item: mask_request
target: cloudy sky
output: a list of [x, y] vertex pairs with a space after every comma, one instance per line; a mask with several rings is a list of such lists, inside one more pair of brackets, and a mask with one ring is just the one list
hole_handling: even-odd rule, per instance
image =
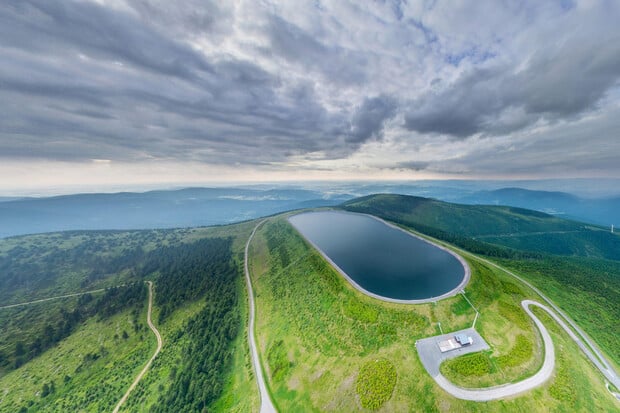
[[153, 0], [3, 0], [0, 6], [0, 190], [84, 184], [95, 185], [314, 179], [364, 179], [620, 177], [620, 7], [619, 1], [496, 1], [385, 1]]

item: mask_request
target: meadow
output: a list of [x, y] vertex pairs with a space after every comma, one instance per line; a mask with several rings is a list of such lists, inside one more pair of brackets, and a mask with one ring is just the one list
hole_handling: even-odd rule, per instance
[[[250, 264], [257, 302], [257, 337], [274, 402], [281, 411], [367, 411], [366, 406], [382, 411], [525, 411], [572, 410], [590, 411], [614, 409], [614, 402], [606, 391], [602, 379], [578, 351], [569, 351], [570, 344], [561, 333], [556, 338], [560, 360], [569, 359], [587, 374], [588, 380], [567, 377], [562, 387], [580, 393], [580, 404], [556, 397], [551, 389], [556, 380], [527, 394], [512, 399], [479, 404], [455, 399], [442, 391], [422, 367], [415, 350], [416, 339], [437, 334], [439, 321], [444, 333], [471, 326], [476, 312], [466, 306], [461, 295], [434, 303], [412, 306], [382, 302], [364, 295], [353, 288], [308, 245], [287, 222], [285, 215], [270, 219], [257, 233], [250, 249]], [[518, 380], [534, 373], [541, 363], [540, 339], [532, 323], [519, 306], [520, 300], [527, 297], [537, 299], [536, 294], [505, 273], [473, 258], [466, 257], [472, 269], [472, 279], [466, 290], [467, 296], [480, 312], [476, 327], [491, 346], [491, 352], [482, 355], [483, 361], [491, 366], [481, 374], [464, 375], [462, 368], [450, 378], [472, 386], [488, 386]], [[396, 379], [390, 396], [371, 396], [376, 403], [365, 402], [364, 388], [368, 367], [375, 360], [384, 360], [395, 368]], [[391, 374], [372, 374], [372, 380], [378, 388], [390, 389], [393, 379]]]

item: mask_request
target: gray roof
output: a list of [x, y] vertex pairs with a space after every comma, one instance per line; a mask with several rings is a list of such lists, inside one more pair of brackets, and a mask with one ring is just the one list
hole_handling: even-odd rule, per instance
[[455, 334], [455, 338], [459, 343], [469, 342], [470, 338], [468, 335], [464, 334], [457, 334], [456, 336]]

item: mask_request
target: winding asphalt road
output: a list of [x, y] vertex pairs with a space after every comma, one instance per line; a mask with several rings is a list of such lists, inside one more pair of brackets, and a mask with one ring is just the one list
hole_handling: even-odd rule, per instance
[[520, 303], [528, 315], [532, 318], [540, 332], [543, 340], [545, 352], [543, 364], [540, 370], [532, 376], [520, 382], [497, 386], [488, 388], [472, 389], [466, 389], [455, 385], [450, 382], [440, 373], [433, 377], [439, 386], [453, 396], [461, 399], [480, 402], [500, 399], [516, 395], [533, 389], [543, 384], [552, 376], [555, 365], [555, 353], [554, 346], [549, 333], [540, 320], [533, 313], [529, 307], [534, 306], [541, 308], [549, 314], [566, 332], [578, 345], [590, 360], [594, 362], [595, 358], [583, 342], [564, 321], [551, 309], [545, 305], [532, 300], [524, 300]]
[[462, 388], [451, 383], [440, 373], [433, 377], [440, 387], [453, 396], [461, 399], [480, 402], [500, 399], [516, 395], [530, 390], [543, 384], [552, 376], [555, 364], [555, 357], [554, 346], [548, 331], [537, 317], [530, 310], [529, 306], [536, 306], [543, 309], [549, 313], [566, 331], [570, 331], [563, 321], [559, 319], [555, 313], [543, 304], [530, 300], [524, 300], [521, 304], [525, 311], [534, 321], [542, 336], [545, 351], [543, 364], [540, 370], [532, 376], [520, 382], [502, 385], [488, 388], [472, 389], [468, 389]]
[[[478, 259], [509, 274], [529, 287], [539, 295], [557, 314], [552, 317], [559, 321], [558, 314], [562, 320], [563, 327], [571, 337], [595, 366], [605, 377], [612, 384], [617, 388], [620, 388], [620, 377], [611, 364], [598, 348], [572, 319], [571, 319], [556, 305], [538, 289], [521, 277], [510, 271], [492, 262], [480, 257], [474, 256]], [[573, 330], [565, 328], [565, 322], [569, 324]], [[470, 255], [475, 256], [472, 254], [457, 248], [458, 250]], [[577, 332], [577, 335], [573, 332]]]
[[256, 343], [255, 334], [255, 306], [253, 290], [249, 271], [248, 258], [249, 245], [256, 231], [265, 221], [261, 221], [256, 225], [248, 239], [245, 248], [244, 262], [245, 274], [249, 300], [249, 318], [248, 339], [250, 347], [252, 360], [260, 395], [260, 413], [276, 413], [277, 411], [272, 401], [265, 382]]
[[153, 355], [149, 360], [140, 373], [136, 377], [134, 381], [123, 396], [114, 409], [112, 413], [117, 413], [136, 386], [150, 367], [152, 363], [157, 356], [161, 350], [163, 343], [161, 336], [159, 332], [152, 322], [151, 318], [152, 310], [153, 286], [152, 281], [147, 281], [149, 288], [149, 296], [147, 316], [147, 323], [149, 327], [153, 332], [157, 339], [157, 347]]
[[[515, 395], [532, 389], [542, 384], [552, 376], [555, 363], [555, 356], [553, 343], [547, 330], [539, 319], [528, 308], [533, 305], [540, 308], [547, 312], [567, 333], [594, 365], [615, 388], [620, 388], [620, 382], [619, 377], [612, 365], [607, 360], [602, 353], [574, 321], [573, 321], [557, 306], [539, 290], [521, 277], [506, 269], [492, 262], [455, 247], [458, 252], [472, 256], [507, 273], [517, 279], [537, 293], [549, 306], [530, 300], [524, 300], [521, 304], [528, 315], [532, 318], [542, 335], [545, 349], [545, 356], [542, 368], [533, 376], [520, 382], [497, 386], [492, 388], [476, 389], [466, 389], [454, 385], [440, 374], [434, 375], [429, 371], [439, 385], [449, 393], [458, 398], [475, 401], [485, 401], [499, 399]], [[322, 254], [324, 258], [346, 278], [356, 288], [366, 294], [381, 299], [385, 299], [371, 294], [360, 288], [312, 242], [305, 239]], [[458, 258], [466, 269], [470, 269], [463, 258], [444, 247], [432, 242], [432, 244], [450, 252]], [[376, 217], [368, 215], [388, 225], [414, 235], [430, 243], [430, 241]], [[465, 281], [448, 295], [456, 293], [464, 287]]]

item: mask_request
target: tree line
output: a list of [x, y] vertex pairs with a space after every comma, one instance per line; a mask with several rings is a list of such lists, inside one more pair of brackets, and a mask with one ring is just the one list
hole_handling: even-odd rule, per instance
[[192, 243], [164, 249], [154, 254], [157, 258], [146, 265], [144, 271], [158, 271], [160, 275], [157, 279], [158, 290], [164, 292], [157, 295], [157, 302], [163, 312], [163, 321], [176, 308], [186, 301], [199, 298], [205, 301], [205, 306], [201, 311], [189, 320], [176, 336], [171, 337], [170, 345], [174, 346], [185, 336], [182, 362], [173, 375], [170, 386], [151, 410], [155, 412], [206, 412], [211, 404], [219, 398], [226, 382], [233, 355], [233, 343], [241, 328], [241, 317], [239, 309], [238, 279], [242, 276], [239, 268], [232, 259], [232, 238], [209, 238]]

